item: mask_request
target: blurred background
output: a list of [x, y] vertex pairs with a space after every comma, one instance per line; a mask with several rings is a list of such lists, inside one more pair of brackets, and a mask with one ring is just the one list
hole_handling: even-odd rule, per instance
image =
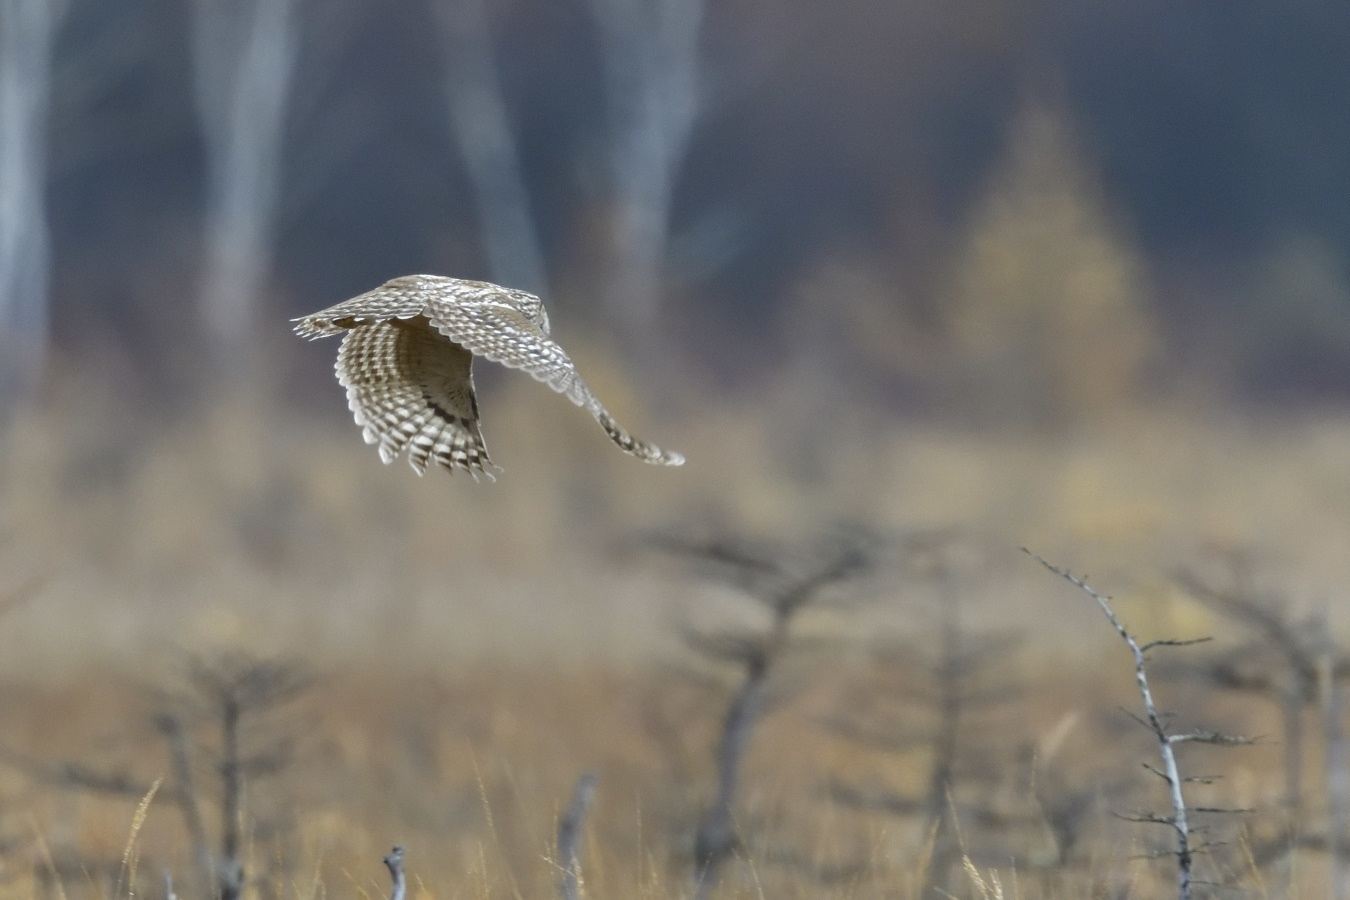
[[[1290, 621], [1320, 615], [1320, 632], [1343, 637], [1350, 539], [1350, 5], [1330, 0], [1253, 3], [725, 0], [3, 0], [0, 4], [0, 668], [13, 721], [99, 681], [162, 681], [183, 661], [237, 652], [302, 661], [340, 678], [481, 678], [485, 667], [528, 685], [542, 672], [630, 671], [635, 685], [691, 652], [678, 622], [730, 615], [726, 589], [692, 581], [655, 546], [672, 535], [713, 535], [808, 548], [846, 523], [884, 544], [863, 608], [812, 626], [856, 651], [862, 636], [921, 634], [947, 620], [933, 573], [896, 548], [956, 544], [962, 629], [1022, 635], [1025, 672], [1067, 658], [1088, 669], [1112, 636], [1086, 598], [1073, 597], [1017, 548], [1093, 573], [1143, 631], [1184, 638], [1226, 627], [1179, 571], [1217, 571], [1277, 598]], [[415, 271], [489, 280], [541, 293], [558, 339], [621, 422], [690, 460], [681, 470], [653, 470], [615, 452], [589, 418], [526, 377], [482, 364], [477, 371], [486, 442], [504, 471], [495, 484], [383, 465], [353, 424], [332, 370], [338, 342], [295, 339], [288, 321]], [[61, 738], [15, 725], [15, 740], [53, 754], [92, 746], [73, 712]], [[481, 694], [490, 736], [526, 727], [498, 722], [509, 687]], [[580, 691], [579, 710], [615, 688], [603, 678]], [[358, 849], [368, 861], [393, 842], [382, 830]], [[419, 688], [423, 710], [450, 689]]]

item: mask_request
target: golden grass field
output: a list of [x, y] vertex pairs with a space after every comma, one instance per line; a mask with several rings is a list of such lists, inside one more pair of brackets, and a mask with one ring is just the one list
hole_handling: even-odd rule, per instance
[[[650, 546], [654, 533], [734, 534], [807, 548], [840, 521], [863, 522], [885, 539], [872, 572], [836, 592], [853, 602], [805, 612], [771, 681], [774, 702], [750, 740], [735, 808], [742, 843], [714, 897], [1174, 897], [1171, 862], [1138, 858], [1165, 845], [1165, 828], [1121, 821], [1112, 812], [1162, 808], [1166, 797], [1140, 764], [1156, 762], [1156, 746], [1120, 709], [1138, 710], [1128, 654], [1089, 599], [1019, 552], [1023, 545], [1090, 578], [1144, 638], [1215, 636], [1213, 645], [1155, 651], [1157, 692], [1179, 723], [1267, 737], [1255, 747], [1186, 749], [1182, 764], [1219, 782], [1189, 787], [1193, 804], [1255, 808], [1249, 815], [1212, 817], [1213, 838], [1228, 843], [1197, 861], [1197, 875], [1253, 896], [1321, 896], [1327, 855], [1285, 834], [1317, 834], [1327, 811], [1316, 703], [1306, 710], [1302, 808], [1293, 822], [1282, 806], [1284, 756], [1277, 705], [1265, 697], [1219, 690], [1163, 666], [1234, 650], [1251, 635], [1180, 590], [1177, 571], [1219, 572], [1235, 552], [1251, 560], [1251, 586], [1283, 599], [1289, 620], [1324, 611], [1341, 643], [1350, 528], [1350, 417], [1143, 411], [1057, 431], [977, 429], [846, 412], [835, 443], [816, 449], [755, 400], [643, 417], [621, 390], [594, 378], [638, 432], [687, 453], [683, 470], [651, 470], [613, 453], [585, 417], [528, 383], [492, 385], [485, 433], [504, 474], [495, 485], [383, 466], [339, 414], [296, 420], [277, 405], [241, 396], [166, 420], [118, 404], [111, 387], [70, 386], [5, 432], [0, 484], [0, 748], [0, 895], [21, 897], [162, 895], [166, 869], [183, 897], [198, 896], [170, 750], [153, 717], [186, 704], [190, 660], [286, 660], [308, 673], [304, 690], [242, 726], [246, 750], [285, 746], [272, 771], [247, 780], [242, 821], [247, 897], [387, 897], [390, 883], [379, 859], [394, 843], [406, 845], [411, 895], [444, 898], [557, 896], [554, 827], [580, 773], [600, 776], [581, 851], [585, 897], [689, 898], [693, 832], [714, 791], [714, 746], [738, 670], [706, 661], [680, 641], [681, 626], [756, 628], [763, 613], [732, 589]], [[934, 670], [953, 622], [968, 648], [997, 635], [1017, 638], [1004, 655], [989, 654], [965, 687], [991, 698], [963, 709], [943, 820], [840, 803], [837, 794], [923, 798], [934, 766]], [[214, 721], [189, 717], [199, 798], [212, 842], [218, 838]], [[910, 547], [917, 535], [953, 548], [942, 579]], [[120, 794], [73, 785], [66, 763], [122, 780]], [[141, 787], [164, 778], [127, 853]], [[1294, 848], [1270, 863], [1255, 858], [1273, 839]]]

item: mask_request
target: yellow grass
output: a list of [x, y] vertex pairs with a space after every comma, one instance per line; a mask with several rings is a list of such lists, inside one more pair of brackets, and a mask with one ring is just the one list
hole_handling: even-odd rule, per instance
[[[944, 889], [968, 897], [1168, 896], [1168, 864], [1131, 859], [1158, 846], [1158, 832], [1112, 819], [1109, 811], [1163, 801], [1138, 764], [1152, 760], [1148, 739], [1113, 710], [1136, 707], [1127, 654], [1087, 602], [1019, 554], [1023, 545], [1091, 577], [1143, 638], [1212, 635], [1232, 647], [1243, 635], [1173, 586], [1172, 569], [1212, 560], [1216, 549], [1251, 548], [1261, 580], [1303, 610], [1329, 601], [1350, 574], [1350, 418], [1220, 419], [1157, 410], [1047, 433], [1013, 429], [986, 431], [879, 417], [818, 466], [803, 466], [793, 434], [760, 409], [725, 402], [695, 416], [635, 417], [634, 427], [690, 456], [683, 471], [650, 470], [612, 452], [586, 419], [552, 397], [502, 384], [484, 428], [505, 476], [495, 486], [381, 465], [342, 416], [297, 420], [268, 405], [238, 398], [165, 425], [64, 399], [6, 431], [0, 481], [0, 744], [32, 761], [75, 761], [149, 785], [171, 767], [167, 746], [148, 724], [169, 691], [182, 691], [184, 658], [234, 648], [301, 661], [316, 674], [313, 689], [257, 726], [248, 741], [291, 740], [292, 763], [247, 785], [249, 897], [385, 897], [389, 884], [379, 858], [396, 842], [407, 845], [410, 896], [530, 898], [555, 896], [554, 826], [577, 776], [592, 769], [601, 775], [583, 846], [583, 884], [589, 898], [687, 898], [693, 829], [713, 790], [712, 748], [735, 672], [702, 665], [676, 638], [679, 621], [756, 623], [755, 609], [644, 546], [653, 529], [692, 527], [805, 541], [839, 519], [862, 520], [894, 537], [955, 529], [968, 547], [954, 578], [964, 625], [972, 634], [1016, 630], [1024, 641], [986, 686], [1021, 686], [1005, 703], [964, 719], [961, 743], [969, 771], [952, 787], [953, 803], [1018, 823], [1002, 829], [963, 820], [971, 845]], [[895, 551], [857, 591], [864, 606], [808, 614], [799, 633], [826, 643], [787, 662], [776, 707], [752, 740], [736, 811], [747, 844], [727, 870], [719, 897], [918, 897], [942, 840], [926, 818], [852, 810], [828, 799], [830, 782], [921, 796], [933, 761], [930, 743], [883, 750], [844, 739], [825, 726], [843, 713], [879, 722], [886, 703], [919, 688], [941, 624], [941, 586]], [[168, 788], [154, 805], [55, 786], [28, 770], [0, 767], [0, 861], [0, 895], [110, 896], [121, 858], [130, 892], [157, 891], [168, 868], [181, 897], [194, 897], [192, 852]], [[1279, 826], [1280, 752], [1278, 746], [1192, 755], [1197, 774], [1224, 774], [1218, 785], [1191, 787], [1195, 802], [1260, 808], [1243, 840], [1262, 841]], [[1256, 734], [1278, 734], [1276, 710], [1265, 702], [1164, 681], [1159, 694], [1188, 721]], [[1199, 863], [1202, 875], [1261, 894], [1275, 878], [1312, 892], [1325, 879], [1325, 858], [1305, 850], [1291, 872], [1258, 869], [1249, 851]], [[1068, 864], [1060, 864], [1045, 802], [1099, 784], [1104, 794]], [[915, 733], [933, 728], [933, 712], [911, 701], [887, 712]], [[209, 828], [217, 828], [208, 757], [197, 769]], [[876, 663], [869, 647], [905, 641], [900, 662]], [[1319, 746], [1308, 746], [1308, 794], [1316, 794]], [[194, 738], [210, 747], [210, 723], [197, 723]], [[36, 578], [41, 589], [3, 606]]]

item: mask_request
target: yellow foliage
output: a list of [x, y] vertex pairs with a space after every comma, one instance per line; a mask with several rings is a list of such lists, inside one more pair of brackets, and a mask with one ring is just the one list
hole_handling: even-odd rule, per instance
[[1056, 422], [1128, 406], [1137, 400], [1141, 374], [1158, 349], [1158, 339], [1147, 305], [1147, 289], [1140, 256], [1112, 221], [1100, 191], [1062, 116], [1045, 104], [1030, 103], [1013, 124], [1005, 156], [995, 171], [987, 196], [974, 213], [967, 240], [958, 255], [945, 319], [957, 367], [973, 388], [969, 398], [979, 412], [998, 418]]

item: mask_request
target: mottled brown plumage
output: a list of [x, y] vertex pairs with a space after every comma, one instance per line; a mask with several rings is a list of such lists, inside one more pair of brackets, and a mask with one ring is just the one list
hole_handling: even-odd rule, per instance
[[652, 465], [682, 465], [684, 457], [633, 437], [602, 406], [579, 375], [567, 354], [549, 338], [549, 321], [541, 301], [536, 295], [487, 283], [430, 275], [409, 275], [392, 280], [374, 290], [298, 320], [295, 331], [308, 339], [347, 333], [340, 347], [336, 368], [338, 380], [346, 388], [350, 406], [367, 442], [377, 445], [383, 462], [390, 463], [406, 450], [411, 466], [421, 475], [429, 463], [491, 477], [496, 466], [490, 461], [481, 433], [471, 370], [474, 355], [526, 372], [592, 413], [616, 446]]

